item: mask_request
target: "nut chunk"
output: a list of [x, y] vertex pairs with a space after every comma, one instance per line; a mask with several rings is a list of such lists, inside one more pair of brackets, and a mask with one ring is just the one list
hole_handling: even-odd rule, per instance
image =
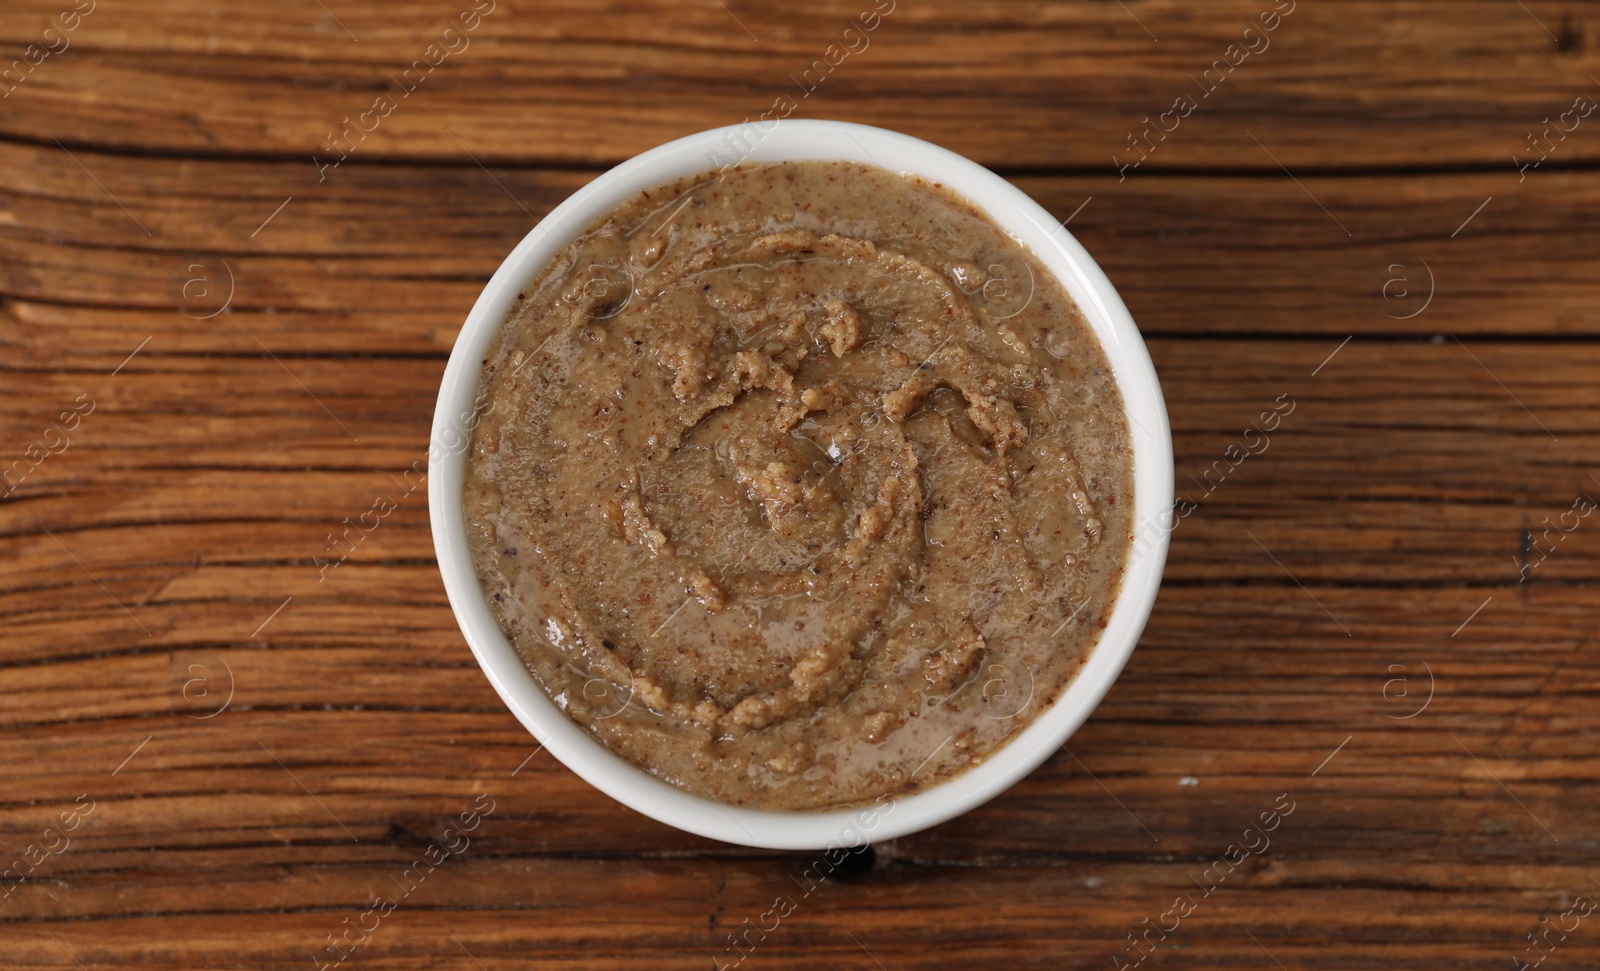
[[1028, 428], [1010, 400], [993, 395], [976, 393], [971, 396], [972, 402], [967, 412], [975, 426], [992, 437], [997, 454], [1003, 455], [1009, 450], [1022, 446], [1028, 438]]
[[819, 330], [820, 335], [827, 341], [835, 357], [840, 357], [857, 347], [860, 341], [861, 322], [858, 314], [850, 305], [841, 300], [833, 299], [824, 303], [827, 319]]
[[773, 513], [800, 501], [803, 496], [801, 485], [803, 480], [799, 470], [787, 462], [768, 462], [763, 471], [752, 476], [750, 487], [754, 496]]

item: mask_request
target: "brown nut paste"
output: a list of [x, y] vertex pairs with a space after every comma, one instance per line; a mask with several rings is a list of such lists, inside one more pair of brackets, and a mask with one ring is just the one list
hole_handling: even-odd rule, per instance
[[1036, 259], [962, 198], [936, 185], [855, 163], [783, 163], [708, 172], [641, 193], [563, 250], [526, 290], [484, 362], [482, 410], [473, 433], [464, 499], [472, 552], [494, 613], [542, 686], [572, 719], [625, 759], [682, 788], [731, 804], [774, 809], [825, 809], [923, 789], [979, 763], [1056, 700], [1094, 645], [1118, 592], [1131, 540], [1132, 454], [1122, 402], [1101, 347], [1069, 296]]

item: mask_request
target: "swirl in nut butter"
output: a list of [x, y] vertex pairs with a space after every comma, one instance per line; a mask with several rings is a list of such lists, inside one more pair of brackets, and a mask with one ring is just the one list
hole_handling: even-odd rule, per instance
[[936, 184], [853, 163], [745, 164], [647, 190], [594, 224], [530, 282], [484, 361], [481, 416], [473, 432], [464, 500], [473, 555], [493, 612], [540, 684], [569, 717], [622, 757], [670, 783], [731, 805], [788, 810], [832, 809], [918, 791], [978, 765], [1056, 700], [1093, 649], [1119, 590], [1132, 536], [1133, 455], [1122, 400], [1097, 337], [1053, 274], [969, 202]]

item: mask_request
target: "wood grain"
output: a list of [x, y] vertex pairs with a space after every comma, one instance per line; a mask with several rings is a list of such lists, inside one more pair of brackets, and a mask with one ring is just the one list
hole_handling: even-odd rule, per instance
[[[246, 353], [446, 356], [460, 321], [495, 266], [540, 216], [594, 176], [593, 172], [384, 165], [342, 169], [339, 182], [323, 192], [291, 163], [171, 161], [76, 151], [81, 169], [56, 149], [0, 143], [0, 163], [10, 174], [0, 189], [0, 273], [7, 287], [3, 310], [20, 319], [14, 353], [47, 365], [114, 368], [142, 337], [162, 332], [151, 353]], [[1587, 172], [1545, 171], [1517, 184], [1515, 172], [1309, 178], [1315, 200], [1289, 177], [1215, 175], [1117, 181], [1115, 176], [1025, 176], [1015, 182], [1069, 225], [1118, 286], [1142, 328], [1149, 334], [1430, 337], [1447, 333], [1594, 337], [1600, 330], [1587, 255], [1600, 245], [1600, 188]], [[202, 321], [221, 301], [184, 295], [184, 282], [207, 275], [232, 284], [228, 313]]]
[[[1048, 762], [1002, 797], [947, 824], [852, 856], [818, 883], [818, 858], [715, 844], [656, 824], [603, 797], [542, 751], [504, 708], [463, 644], [436, 573], [420, 477], [437, 385], [460, 322], [491, 272], [538, 218], [607, 166], [668, 138], [759, 114], [870, 5], [524, 3], [500, 0], [455, 54], [321, 182], [311, 158], [331, 125], [369, 105], [447, 26], [456, 8], [410, 3], [198, 4], [103, 2], [0, 103], [0, 477], [0, 777], [0, 870], [49, 843], [26, 880], [0, 883], [0, 966], [304, 969], [400, 879], [481, 795], [495, 805], [462, 849], [417, 884], [341, 968], [1108, 968], [1140, 958], [1131, 941], [1187, 893], [1195, 911], [1149, 946], [1140, 968], [1499, 968], [1540, 959], [1526, 936], [1600, 891], [1597, 730], [1600, 519], [1550, 533], [1563, 510], [1600, 493], [1596, 139], [1587, 120], [1522, 179], [1510, 160], [1531, 127], [1597, 88], [1592, 11], [1573, 4], [1302, 2], [1142, 166], [1120, 179], [1110, 160], [1145, 114], [1170, 104], [1270, 3], [899, 3], [795, 114], [887, 124], [996, 166], [1063, 220], [1108, 272], [1146, 333], [1172, 416], [1179, 494], [1195, 504], [1175, 532], [1164, 586], [1138, 652], [1092, 719]], [[1, 70], [72, 4], [19, 0], [0, 9]], [[321, 569], [331, 533], [384, 495], [398, 506], [337, 568]], [[1295, 808], [1210, 894], [1200, 880], [1280, 798]], [[1544, 945], [1550, 967], [1600, 966], [1600, 925], [1591, 918]], [[1229, 461], [1260, 412], [1291, 398], [1295, 407], [1259, 453]], [[72, 832], [48, 837], [66, 809], [93, 805]], [[794, 906], [775, 928], [765, 919], [781, 896]]]
[[[74, 45], [21, 83], [0, 132], [48, 146], [44, 128], [68, 144], [156, 150], [172, 156], [294, 158], [315, 181], [312, 157], [339, 126], [387, 93], [398, 105], [359, 146], [356, 158], [457, 161], [470, 151], [487, 161], [545, 165], [611, 164], [678, 135], [758, 117], [782, 98], [792, 99], [791, 117], [833, 117], [903, 129], [998, 167], [1115, 169], [1113, 154], [1128, 160], [1127, 142], [1183, 94], [1200, 104], [1139, 170], [1206, 167], [1276, 173], [1272, 155], [1291, 167], [1483, 166], [1515, 174], [1510, 156], [1581, 93], [1597, 96], [1596, 24], [1586, 7], [1536, 0], [1524, 9], [1492, 0], [1459, 3], [1233, 0], [1196, 6], [1174, 2], [898, 3], [836, 0], [808, 6], [804, 17], [755, 3], [582, 3], [575, 0], [477, 0], [490, 14], [453, 43], [442, 34], [471, 1], [447, 5], [296, 2], [203, 10], [181, 0], [99, 6], [73, 34]], [[0, 33], [18, 47], [38, 40], [60, 3], [20, 0], [0, 18]], [[1600, 140], [1575, 135], [1562, 142], [1549, 164], [1591, 163], [1600, 156]], [[459, 47], [419, 84], [399, 79], [434, 44]], [[1276, 10], [1290, 12], [1265, 32], [1259, 18]], [[862, 31], [862, 15], [884, 10], [874, 28]], [[1225, 81], [1198, 81], [1208, 68]]]

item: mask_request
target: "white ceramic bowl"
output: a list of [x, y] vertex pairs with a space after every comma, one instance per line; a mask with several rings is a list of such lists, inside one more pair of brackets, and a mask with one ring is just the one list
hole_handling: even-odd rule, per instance
[[[465, 322], [446, 368], [435, 414], [429, 457], [429, 502], [435, 547], [448, 597], [468, 643], [492, 684], [519, 720], [554, 756], [592, 785], [640, 813], [695, 834], [737, 844], [774, 849], [825, 849], [902, 836], [944, 822], [1000, 794], [1048, 758], [1086, 718], [1107, 692], [1136, 645], [1158, 591], [1172, 521], [1173, 457], [1166, 408], [1148, 351], [1124, 303], [1084, 248], [1042, 207], [1003, 179], [964, 157], [924, 141], [888, 130], [834, 121], [795, 120], [745, 124], [693, 134], [646, 152], [599, 176], [559, 205], [521, 241], [493, 275]], [[601, 216], [645, 189], [718, 166], [734, 158], [754, 162], [838, 160], [870, 164], [940, 182], [978, 205], [1057, 276], [1089, 320], [1106, 352], [1129, 414], [1135, 469], [1135, 549], [1111, 617], [1087, 662], [1054, 704], [981, 765], [924, 791], [863, 809], [816, 812], [773, 812], [726, 806], [662, 782], [612, 753], [563, 714], [536, 682], [491, 615], [467, 548], [462, 498], [466, 453], [482, 360], [523, 287], [563, 248]]]

